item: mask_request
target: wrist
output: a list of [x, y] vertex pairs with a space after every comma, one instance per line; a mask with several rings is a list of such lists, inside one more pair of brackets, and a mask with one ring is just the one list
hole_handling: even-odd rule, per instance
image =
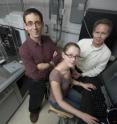
[[81, 82], [79, 82], [80, 86], [83, 87], [83, 83]]

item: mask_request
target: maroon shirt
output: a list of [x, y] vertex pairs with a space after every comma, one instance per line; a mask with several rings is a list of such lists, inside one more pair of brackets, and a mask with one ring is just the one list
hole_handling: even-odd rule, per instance
[[[55, 65], [59, 62], [60, 62], [61, 58], [61, 55], [59, 51], [55, 45], [52, 41], [48, 36], [42, 36], [41, 39], [41, 45], [33, 41], [32, 39], [28, 38], [22, 45], [19, 50], [20, 55], [23, 62], [25, 66], [25, 73], [28, 77], [33, 79], [36, 80], [44, 80], [48, 79], [49, 74], [52, 69], [51, 67], [47, 69], [43, 70], [38, 70], [37, 68], [37, 64], [42, 63], [50, 63], [48, 62], [53, 61]], [[57, 56], [53, 58], [53, 55], [54, 51], [57, 51]]]

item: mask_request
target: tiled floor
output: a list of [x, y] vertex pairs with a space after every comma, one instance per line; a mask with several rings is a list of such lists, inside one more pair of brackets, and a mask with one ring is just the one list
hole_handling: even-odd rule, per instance
[[[24, 101], [23, 103], [14, 115], [9, 121], [8, 124], [32, 124], [30, 121], [28, 107], [29, 95]], [[58, 120], [58, 118], [56, 114], [50, 112], [49, 114], [48, 111], [48, 105], [46, 102], [40, 114], [38, 122], [34, 123], [37, 124], [57, 124]]]

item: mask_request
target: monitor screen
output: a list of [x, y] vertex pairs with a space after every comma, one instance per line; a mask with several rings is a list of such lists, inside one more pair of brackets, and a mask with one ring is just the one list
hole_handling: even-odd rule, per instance
[[0, 26], [0, 34], [1, 44], [3, 47], [6, 53], [8, 58], [13, 57], [11, 58], [15, 57], [18, 57], [18, 49], [21, 44], [21, 41], [18, 31], [13, 28], [14, 27], [4, 26]]

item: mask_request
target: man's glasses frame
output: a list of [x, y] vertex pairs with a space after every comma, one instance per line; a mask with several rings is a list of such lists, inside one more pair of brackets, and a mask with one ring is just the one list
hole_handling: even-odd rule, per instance
[[42, 26], [42, 22], [38, 21], [32, 22], [33, 21], [29, 21], [25, 23], [27, 24], [26, 25], [29, 27], [31, 27], [35, 25], [37, 27], [38, 27]]

